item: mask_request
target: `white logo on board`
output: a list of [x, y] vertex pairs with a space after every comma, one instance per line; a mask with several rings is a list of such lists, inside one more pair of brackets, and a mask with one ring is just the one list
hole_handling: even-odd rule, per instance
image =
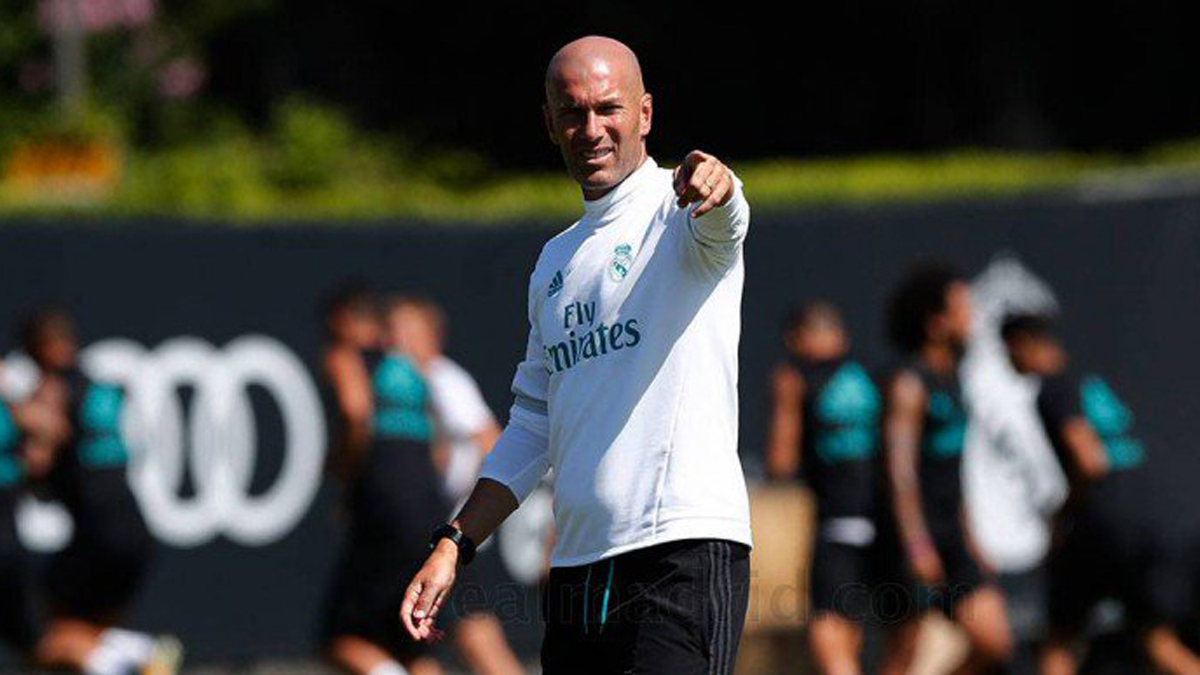
[[[253, 335], [239, 338], [219, 349], [196, 337], [173, 338], [151, 350], [127, 339], [109, 339], [89, 345], [81, 354], [81, 366], [90, 377], [118, 383], [126, 389], [127, 401], [122, 420], [123, 434], [131, 450], [130, 481], [152, 533], [161, 541], [177, 547], [199, 546], [221, 535], [246, 546], [263, 546], [286, 536], [308, 511], [321, 483], [325, 451], [325, 424], [319, 395], [304, 365], [284, 344], [270, 337]], [[250, 396], [251, 386], [262, 388], [276, 406], [284, 431], [282, 462], [266, 489], [251, 489], [258, 461], [256, 422]], [[20, 533], [28, 547], [41, 551], [60, 549], [70, 538], [70, 527], [59, 507], [27, 502], [20, 513]], [[29, 390], [29, 364], [10, 358], [10, 388]], [[191, 477], [191, 492], [183, 494], [186, 475]], [[186, 389], [193, 392], [186, 404], [180, 392]]]

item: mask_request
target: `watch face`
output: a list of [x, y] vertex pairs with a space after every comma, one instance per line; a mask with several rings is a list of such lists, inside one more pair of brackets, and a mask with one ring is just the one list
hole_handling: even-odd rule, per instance
[[442, 538], [450, 538], [453, 542], [456, 530], [448, 525], [439, 525], [431, 534], [429, 544], [431, 549], [435, 548]]

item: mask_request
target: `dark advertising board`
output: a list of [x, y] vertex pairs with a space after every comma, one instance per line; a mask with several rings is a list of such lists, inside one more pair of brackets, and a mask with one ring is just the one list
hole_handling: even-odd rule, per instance
[[[498, 420], [506, 419], [509, 382], [526, 337], [525, 300], [528, 274], [551, 227], [316, 226], [302, 223], [244, 229], [183, 223], [134, 221], [97, 226], [67, 221], [0, 224], [0, 317], [10, 320], [32, 301], [66, 302], [79, 319], [87, 368], [124, 382], [132, 392], [128, 425], [137, 457], [130, 478], [159, 547], [156, 564], [130, 620], [133, 625], [181, 635], [195, 661], [237, 661], [314, 653], [325, 589], [342, 534], [337, 485], [324, 477], [328, 421], [316, 372], [321, 337], [316, 307], [327, 290], [348, 276], [364, 280], [381, 290], [422, 290], [440, 301], [449, 316], [448, 353], [476, 377]], [[741, 353], [741, 448], [748, 476], [760, 474], [769, 367], [779, 358], [778, 319], [791, 300], [826, 296], [844, 310], [858, 353], [881, 366], [893, 357], [883, 337], [882, 316], [887, 292], [915, 259], [944, 258], [974, 277], [1003, 255], [1052, 289], [1074, 359], [1104, 373], [1136, 413], [1165, 513], [1187, 511], [1187, 491], [1198, 476], [1194, 420], [1200, 419], [1200, 358], [1200, 200], [1173, 199], [1096, 203], [1049, 196], [1038, 199], [757, 214], [747, 245]], [[527, 656], [537, 649], [536, 573], [542, 559], [538, 534], [547, 517], [549, 496], [543, 494], [499, 542], [513, 594], [504, 612], [515, 643]], [[44, 507], [22, 513], [22, 533], [39, 556], [61, 545], [69, 533], [59, 513]], [[4, 340], [8, 392], [15, 396], [29, 383], [12, 339]]]

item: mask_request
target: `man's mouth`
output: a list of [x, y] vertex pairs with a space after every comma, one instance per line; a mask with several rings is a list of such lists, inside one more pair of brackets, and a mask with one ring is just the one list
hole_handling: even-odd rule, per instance
[[580, 151], [580, 157], [588, 164], [599, 164], [606, 160], [613, 152], [613, 148], [609, 147], [601, 148]]

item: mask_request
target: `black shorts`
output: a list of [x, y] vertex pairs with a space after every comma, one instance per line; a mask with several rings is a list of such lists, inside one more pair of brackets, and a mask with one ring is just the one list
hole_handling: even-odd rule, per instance
[[749, 547], [724, 540], [686, 540], [649, 547], [583, 566], [552, 568], [541, 603], [547, 627], [541, 654], [543, 675], [634, 674], [708, 675], [732, 673], [748, 603], [749, 591]]
[[1004, 596], [1010, 630], [1015, 643], [1028, 645], [1040, 643], [1045, 636], [1048, 625], [1048, 589], [1047, 570], [1040, 565], [1028, 570], [998, 574], [996, 579], [997, 585]]
[[1106, 597], [1124, 601], [1127, 611], [1140, 613], [1147, 598], [1146, 572], [1149, 563], [1140, 536], [1129, 523], [1103, 518], [1079, 517], [1061, 525], [1059, 546], [1051, 553], [1049, 565], [1049, 611], [1051, 627], [1059, 634], [1076, 634], [1083, 629], [1094, 607]]
[[[348, 493], [350, 524], [347, 543], [330, 587], [326, 602], [324, 637], [353, 636], [364, 639], [388, 651], [397, 659], [406, 660], [429, 653], [430, 643], [413, 641], [399, 622], [399, 610], [404, 590], [429, 555], [428, 539], [434, 528], [448, 519], [450, 507], [440, 491], [440, 484], [431, 463], [428, 444], [414, 441], [387, 441], [374, 444], [357, 480]], [[453, 622], [453, 614], [439, 614], [438, 627], [444, 629]]]
[[32, 583], [27, 554], [18, 539], [15, 518], [16, 492], [4, 488], [0, 492], [0, 642], [6, 643], [26, 653], [34, 647], [40, 633], [34, 606]]
[[129, 608], [142, 585], [152, 556], [152, 542], [141, 519], [116, 518], [102, 524], [91, 520], [77, 524], [74, 537], [67, 547], [53, 556], [48, 567], [46, 579], [47, 595], [51, 610], [57, 615], [103, 622], [110, 620]]
[[[358, 539], [347, 546], [335, 575], [328, 597], [324, 632], [326, 640], [342, 636], [359, 637], [389, 652], [397, 659], [406, 660], [428, 653], [430, 644], [413, 640], [403, 628], [398, 616], [405, 589], [424, 561], [429, 552], [427, 547], [416, 548], [397, 541]], [[446, 620], [439, 616], [438, 627], [443, 628]]]
[[870, 560], [871, 550], [869, 545], [858, 546], [829, 540], [820, 534], [819, 526], [814, 546], [810, 578], [810, 603], [814, 614], [833, 613], [852, 621], [863, 622], [871, 616]]
[[879, 538], [874, 556], [876, 585], [872, 590], [873, 612], [887, 624], [914, 618], [935, 608], [952, 620], [958, 604], [990, 581], [968, 548], [965, 534], [960, 527], [948, 527], [930, 534], [945, 574], [945, 581], [935, 586], [927, 586], [916, 581], [908, 566], [907, 557], [893, 528], [889, 528]]
[[349, 511], [355, 536], [368, 539], [398, 540], [417, 548], [426, 546], [431, 532], [436, 526], [447, 522], [451, 516], [451, 505], [442, 492], [440, 479], [432, 462], [428, 443], [406, 440], [389, 440], [374, 443], [347, 494]]

